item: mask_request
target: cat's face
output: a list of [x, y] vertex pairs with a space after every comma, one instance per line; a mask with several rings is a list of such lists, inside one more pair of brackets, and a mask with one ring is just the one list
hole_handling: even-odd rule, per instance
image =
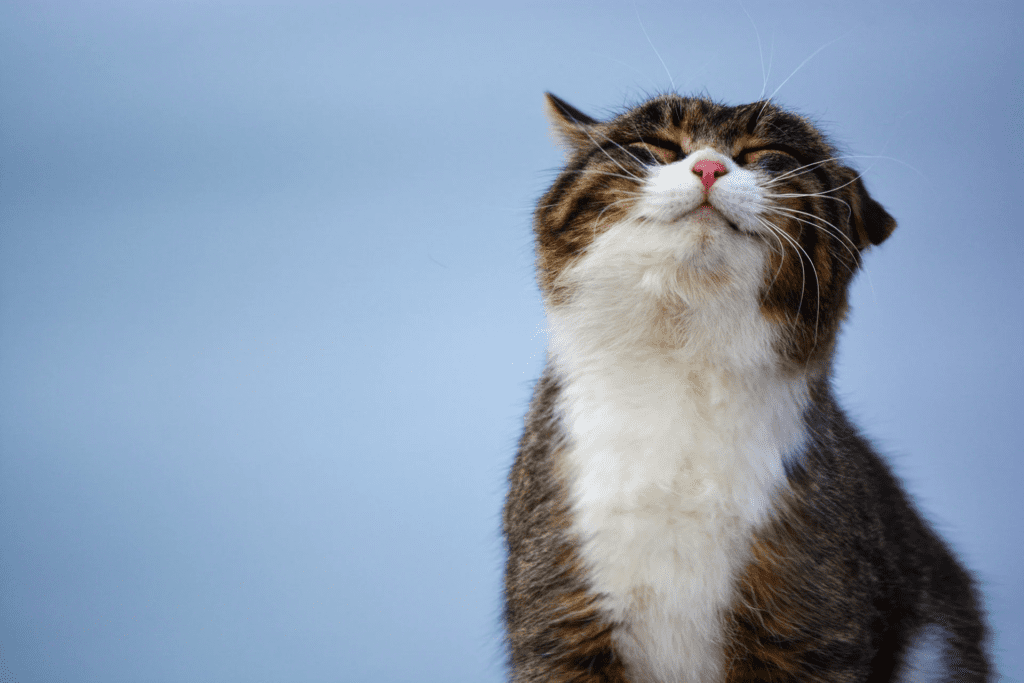
[[655, 98], [607, 122], [596, 121], [549, 94], [549, 115], [568, 152], [568, 164], [540, 203], [536, 215], [540, 283], [550, 306], [561, 306], [599, 288], [626, 302], [632, 297], [656, 302], [666, 316], [712, 310], [719, 318], [738, 307], [755, 308], [758, 317], [772, 326], [775, 351], [788, 361], [803, 365], [828, 358], [846, 308], [846, 291], [864, 248], [882, 242], [896, 226], [892, 218], [868, 195], [858, 174], [835, 160], [836, 152], [807, 120], [765, 102], [727, 108], [705, 100], [669, 95]]

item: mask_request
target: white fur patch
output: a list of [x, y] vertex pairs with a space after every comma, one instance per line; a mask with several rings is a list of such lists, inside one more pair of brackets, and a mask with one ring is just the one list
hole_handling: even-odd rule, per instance
[[767, 201], [761, 184], [768, 179], [757, 172], [740, 166], [728, 157], [708, 147], [696, 151], [680, 162], [652, 167], [649, 171], [640, 208], [641, 212], [648, 213], [661, 220], [672, 219], [694, 210], [705, 200], [704, 188], [699, 175], [693, 172], [693, 166], [701, 161], [714, 161], [720, 163], [727, 171], [715, 181], [707, 195], [707, 201], [731, 221], [749, 232], [767, 232], [759, 218], [764, 213]]
[[939, 625], [929, 623], [913, 639], [895, 678], [898, 683], [940, 683], [949, 679], [951, 673], [945, 660], [948, 637], [947, 631]]
[[[594, 591], [602, 596], [603, 607], [617, 624], [614, 636], [633, 681], [707, 681], [722, 680], [723, 611], [730, 605], [737, 572], [746, 564], [752, 531], [771, 514], [777, 489], [784, 484], [783, 459], [800, 451], [805, 440], [802, 417], [808, 399], [806, 380], [781, 374], [776, 353], [777, 329], [760, 315], [759, 294], [765, 280], [767, 245], [728, 225], [748, 227], [758, 207], [734, 188], [730, 213], [699, 208], [704, 196], [699, 179], [690, 169], [699, 158], [720, 158], [705, 151], [653, 174], [632, 219], [610, 226], [558, 280], [571, 294], [566, 303], [549, 307], [550, 357], [562, 381], [561, 410], [570, 445], [561, 464], [571, 488], [573, 522]], [[724, 207], [734, 165], [711, 189], [711, 204]]]

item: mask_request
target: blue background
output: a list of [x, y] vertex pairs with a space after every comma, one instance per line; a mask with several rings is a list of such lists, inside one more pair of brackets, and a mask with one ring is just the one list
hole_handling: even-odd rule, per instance
[[499, 507], [529, 391], [543, 364], [546, 325], [532, 273], [531, 208], [562, 160], [542, 114], [545, 89], [601, 117], [671, 86], [739, 105], [778, 90], [777, 101], [817, 120], [855, 159], [873, 194], [901, 223], [893, 237], [865, 260], [837, 366], [838, 390], [852, 414], [890, 458], [926, 511], [984, 581], [1002, 673], [1018, 681], [1024, 671], [1024, 535], [1021, 530], [1022, 179], [1024, 90], [1020, 4], [1007, 2], [541, 2], [515, 4], [178, 2], [3, 2], [0, 18], [0, 681], [499, 681], [501, 674]]

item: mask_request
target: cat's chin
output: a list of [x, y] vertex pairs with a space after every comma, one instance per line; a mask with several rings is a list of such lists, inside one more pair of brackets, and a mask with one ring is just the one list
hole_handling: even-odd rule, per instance
[[718, 209], [708, 202], [703, 202], [694, 209], [685, 215], [697, 220], [725, 220], [724, 216]]
[[732, 233], [743, 233], [744, 231], [732, 220], [716, 207], [706, 201], [684, 215], [682, 219], [690, 222], [702, 227], [720, 227]]
[[708, 202], [704, 202], [693, 208], [684, 208], [675, 215], [669, 218], [654, 218], [640, 214], [639, 219], [643, 221], [653, 221], [667, 225], [681, 228], [691, 226], [697, 230], [719, 226], [735, 231], [739, 231], [738, 226], [727, 217], [717, 208]]
[[672, 274], [666, 279], [673, 284], [666, 289], [690, 304], [722, 304], [721, 296], [726, 296], [729, 310], [735, 310], [736, 301], [743, 298], [740, 292], [758, 292], [762, 286], [766, 255], [763, 245], [738, 229], [717, 210], [699, 207], [671, 226], [675, 243], [673, 263], [666, 265]]
[[691, 268], [706, 269], [719, 268], [729, 261], [730, 252], [736, 248], [735, 238], [739, 232], [738, 228], [721, 213], [709, 205], [703, 205], [686, 214], [669, 225], [678, 237], [680, 248], [677, 252], [678, 257], [682, 263]]

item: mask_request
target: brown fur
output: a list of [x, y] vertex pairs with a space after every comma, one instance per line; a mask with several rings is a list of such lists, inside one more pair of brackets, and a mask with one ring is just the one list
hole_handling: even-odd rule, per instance
[[920, 518], [883, 461], [861, 439], [836, 406], [826, 382], [816, 387], [815, 409], [809, 418], [817, 438], [790, 479], [793, 488], [776, 520], [753, 540], [753, 557], [739, 583], [739, 595], [730, 617], [727, 683], [762, 681], [890, 681], [913, 635], [926, 623], [939, 623], [950, 632], [951, 665], [958, 681], [983, 681], [989, 669], [982, 648], [985, 636], [972, 580], [944, 544]]
[[[775, 517], [750, 539], [750, 560], [736, 582], [736, 598], [725, 618], [725, 683], [812, 681], [883, 683], [894, 678], [912, 640], [926, 624], [939, 624], [947, 634], [950, 681], [987, 681], [986, 633], [973, 580], [952, 553], [919, 516], [884, 462], [848, 421], [831, 394], [830, 372], [838, 331], [848, 309], [848, 287], [861, 262], [861, 251], [888, 238], [896, 223], [868, 193], [858, 173], [837, 161], [835, 149], [807, 120], [766, 101], [731, 108], [700, 98], [660, 96], [603, 123], [548, 95], [548, 107], [555, 131], [567, 150], [567, 166], [540, 201], [535, 216], [539, 283], [549, 306], [560, 306], [572, 293], [560, 288], [559, 275], [585, 254], [597, 234], [626, 215], [641, 187], [646, 164], [671, 164], [704, 145], [776, 178], [779, 208], [767, 217], [794, 242], [774, 242], [761, 299], [761, 314], [780, 330], [779, 365], [807, 378], [812, 400], [804, 418], [809, 444], [788, 465], [786, 486], [775, 503]], [[557, 465], [567, 442], [557, 408], [560, 380], [550, 366], [538, 383], [512, 472], [503, 521], [508, 550], [505, 589], [511, 681], [627, 682], [628, 677], [613, 640], [616, 627], [600, 610], [572, 535], [567, 476]]]
[[[895, 221], [868, 194], [858, 174], [835, 160], [836, 150], [808, 121], [771, 103], [759, 102], [739, 107], [725, 107], [706, 100], [663, 95], [606, 123], [599, 123], [551, 95], [548, 104], [557, 134], [572, 153], [565, 170], [539, 203], [536, 217], [539, 279], [543, 292], [556, 304], [566, 293], [554, 291], [556, 276], [582, 255], [601, 227], [621, 219], [629, 208], [629, 197], [638, 190], [638, 182], [625, 176], [624, 170], [639, 172], [636, 147], [624, 148], [646, 137], [676, 144], [683, 155], [705, 144], [742, 161], [772, 168], [782, 162], [787, 170], [810, 163], [809, 171], [795, 174], [778, 187], [779, 193], [821, 196], [782, 198], [777, 203], [806, 221], [780, 211], [769, 217], [802, 248], [783, 242], [770, 267], [775, 279], [764, 295], [764, 314], [774, 320], [788, 322], [790, 329], [783, 354], [797, 366], [825, 362], [831, 355], [840, 323], [845, 318], [847, 285], [860, 263], [860, 250], [884, 240], [895, 229]], [[661, 163], [670, 163], [679, 154], [647, 144]], [[783, 148], [800, 158], [771, 156], [770, 149]]]
[[575, 546], [569, 535], [568, 506], [561, 476], [552, 469], [554, 458], [548, 457], [547, 449], [559, 439], [555, 426], [553, 401], [558, 387], [552, 378], [545, 376], [538, 384], [528, 426], [520, 442], [520, 455], [510, 475], [510, 489], [505, 509], [505, 533], [509, 551], [505, 583], [505, 618], [511, 645], [512, 681], [549, 681], [556, 683], [627, 683], [622, 664], [616, 657], [611, 640], [611, 624], [604, 621], [594, 604], [595, 598], [587, 586]]

